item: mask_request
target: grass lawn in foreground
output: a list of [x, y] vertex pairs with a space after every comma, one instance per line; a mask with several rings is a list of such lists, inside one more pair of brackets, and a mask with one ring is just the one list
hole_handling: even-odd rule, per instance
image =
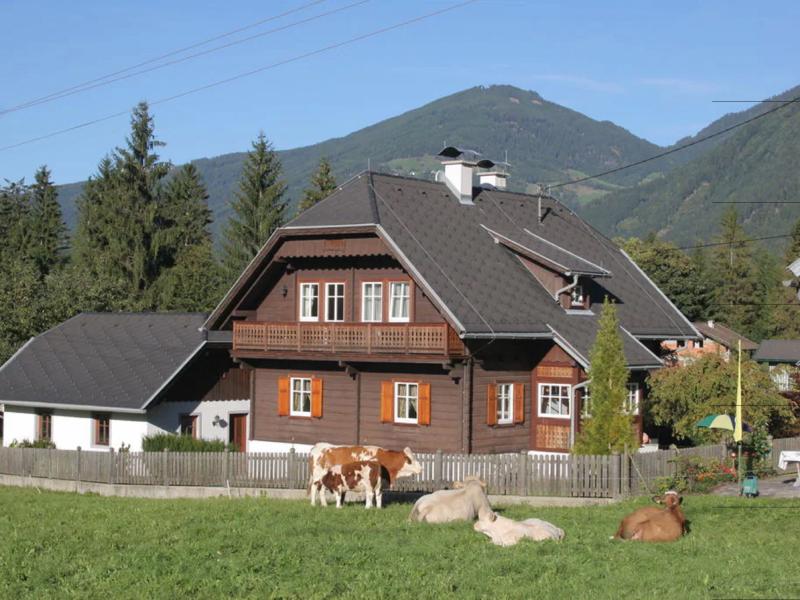
[[250, 597], [461, 598], [800, 598], [800, 502], [789, 500], [689, 497], [683, 503], [693, 531], [678, 543], [650, 545], [609, 541], [621, 517], [647, 500], [600, 507], [547, 509], [518, 506], [501, 511], [511, 518], [541, 517], [563, 528], [568, 535], [563, 542], [523, 542], [512, 548], [495, 547], [468, 522], [436, 526], [406, 522], [411, 504], [393, 504], [382, 510], [365, 510], [362, 504], [351, 504], [343, 509], [312, 507], [305, 502], [262, 499], [152, 500], [83, 496], [15, 488], [0, 488], [0, 597], [195, 598]]

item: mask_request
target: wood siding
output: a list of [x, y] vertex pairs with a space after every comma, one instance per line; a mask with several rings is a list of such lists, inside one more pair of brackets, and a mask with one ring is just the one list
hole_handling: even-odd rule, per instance
[[171, 386], [165, 391], [162, 397], [163, 401], [171, 401], [242, 400], [251, 398], [250, 389], [250, 375], [248, 370], [242, 369], [233, 362], [227, 351], [223, 350], [204, 350], [173, 382]]
[[[569, 448], [570, 429], [572, 418], [568, 419], [539, 416], [539, 384], [564, 384], [573, 386], [585, 380], [585, 373], [569, 355], [557, 345], [553, 344], [531, 372], [531, 381], [533, 405], [530, 432], [530, 447], [535, 450], [568, 452]], [[575, 402], [573, 410], [580, 409]]]

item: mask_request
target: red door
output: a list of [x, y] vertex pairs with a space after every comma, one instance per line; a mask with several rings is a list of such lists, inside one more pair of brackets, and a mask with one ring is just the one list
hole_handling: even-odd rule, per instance
[[234, 447], [236, 451], [242, 452], [246, 451], [247, 429], [247, 414], [230, 414], [229, 437], [229, 443]]

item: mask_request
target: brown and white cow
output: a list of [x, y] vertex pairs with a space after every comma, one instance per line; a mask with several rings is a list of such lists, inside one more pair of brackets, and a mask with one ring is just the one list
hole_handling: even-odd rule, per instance
[[403, 451], [388, 450], [377, 446], [336, 446], [326, 443], [318, 443], [309, 451], [309, 473], [310, 477], [309, 488], [312, 506], [316, 504], [316, 497], [319, 492], [321, 506], [327, 505], [324, 491], [318, 485], [327, 472], [332, 468], [350, 463], [376, 460], [384, 470], [389, 485], [393, 484], [397, 478], [406, 477], [421, 473], [422, 467], [414, 456], [410, 448], [406, 447]]
[[676, 491], [670, 490], [660, 498], [653, 498], [657, 502], [663, 504], [665, 508], [657, 507], [646, 507], [638, 509], [623, 519], [614, 538], [652, 542], [675, 541], [685, 534], [685, 517], [681, 508], [681, 498]]
[[377, 460], [348, 463], [344, 465], [336, 465], [328, 469], [316, 486], [318, 492], [324, 496], [323, 487], [335, 495], [337, 508], [341, 508], [347, 491], [361, 492], [365, 494], [366, 509], [373, 508], [373, 495], [377, 508], [382, 508], [382, 485], [387, 476], [386, 471]]

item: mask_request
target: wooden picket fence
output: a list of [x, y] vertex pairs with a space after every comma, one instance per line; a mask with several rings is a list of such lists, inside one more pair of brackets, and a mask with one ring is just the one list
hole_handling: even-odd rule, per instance
[[[709, 446], [626, 455], [615, 454], [604, 456], [532, 455], [526, 452], [499, 454], [420, 453], [416, 455], [422, 467], [420, 475], [398, 480], [392, 489], [407, 492], [428, 492], [447, 488], [469, 476], [475, 476], [486, 482], [488, 493], [506, 495], [611, 498], [652, 493], [657, 487], [659, 479], [676, 475], [677, 469], [675, 459], [679, 456], [696, 456], [722, 460], [726, 455], [726, 447], [721, 444]], [[0, 452], [0, 474], [112, 484], [175, 486], [217, 486], [298, 489], [307, 487], [309, 474], [308, 455], [291, 450], [284, 453], [98, 452], [74, 450], [2, 448]], [[780, 450], [800, 449], [800, 438], [774, 439], [771, 459], [776, 469]]]

